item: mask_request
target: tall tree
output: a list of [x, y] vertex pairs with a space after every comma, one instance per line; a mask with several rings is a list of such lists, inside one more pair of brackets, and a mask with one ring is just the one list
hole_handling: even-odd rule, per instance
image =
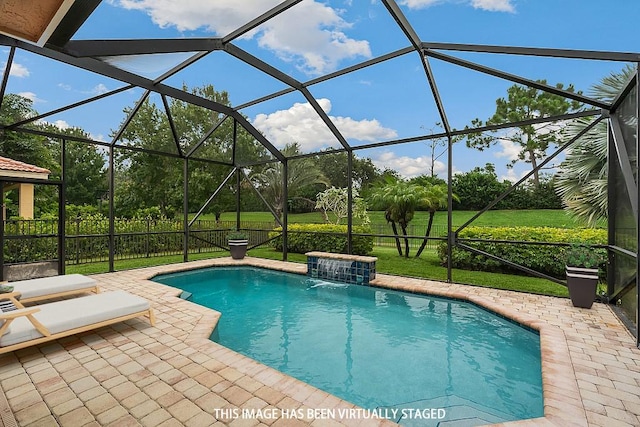
[[[178, 192], [182, 189], [182, 170], [176, 158], [141, 151], [123, 150], [116, 150], [116, 160], [119, 171], [118, 177], [123, 181], [118, 181], [115, 192], [117, 212], [122, 215], [131, 215], [136, 209], [158, 206], [163, 215], [170, 216], [174, 209], [178, 208], [182, 202]], [[168, 121], [166, 116], [159, 107], [147, 98], [124, 131], [121, 142], [143, 149], [176, 154], [175, 144], [172, 138]], [[126, 108], [125, 114], [129, 114], [132, 109]]]
[[[66, 158], [65, 173], [66, 201], [71, 204], [78, 205], [97, 205], [98, 200], [107, 192], [108, 188], [105, 153], [98, 148], [98, 146], [86, 143], [71, 141], [67, 141], [65, 145], [65, 154]], [[82, 129], [75, 127], [63, 129], [51, 124], [44, 124], [43, 129], [53, 133], [86, 138], [90, 138], [89, 134]], [[61, 162], [61, 144], [52, 144], [54, 154]]]
[[[608, 150], [608, 133], [607, 124], [603, 121], [590, 130], [575, 144], [569, 149], [556, 177], [556, 191], [563, 201], [567, 210], [576, 217], [591, 225], [595, 225], [598, 221], [607, 218], [607, 172]], [[590, 89], [590, 95], [594, 98], [609, 102], [615, 99], [636, 72], [636, 68], [629, 65], [620, 71], [612, 73], [604, 78]], [[570, 140], [591, 124], [593, 119], [589, 118], [581, 118], [568, 125], [566, 129], [565, 139]]]
[[[57, 166], [56, 160], [52, 155], [48, 141], [45, 137], [37, 135], [0, 129], [0, 156], [6, 157], [48, 169], [54, 171]], [[33, 107], [33, 102], [29, 99], [16, 94], [8, 94], [3, 97], [2, 107], [0, 111], [0, 122], [4, 125], [10, 125], [28, 119], [37, 115], [37, 111]], [[39, 125], [32, 123], [26, 125], [26, 128], [39, 129]]]
[[[339, 188], [347, 187], [348, 182], [347, 169], [347, 153], [333, 153], [329, 154], [320, 154], [314, 157], [315, 162], [325, 175], [330, 182], [330, 185]], [[381, 172], [372, 162], [370, 158], [361, 158], [354, 155], [352, 175], [353, 185], [356, 188], [361, 188], [368, 185], [380, 176]]]
[[[170, 216], [173, 212], [182, 210], [183, 175], [182, 160], [172, 157], [129, 150], [118, 150], [117, 158], [119, 171], [116, 195], [120, 201], [119, 206], [133, 205], [142, 208], [159, 206], [163, 214]], [[234, 147], [234, 121], [227, 118], [219, 128], [197, 148], [189, 165], [189, 198], [192, 206], [201, 206], [217, 188], [231, 170], [228, 166], [216, 164], [196, 159], [214, 160], [229, 163], [233, 161]], [[168, 118], [162, 107], [147, 99], [126, 128], [120, 142], [145, 149], [176, 154], [178, 150]], [[211, 128], [224, 119], [224, 115], [178, 100], [172, 99], [169, 106], [180, 149], [186, 154], [198, 144]], [[238, 125], [237, 134], [236, 156], [247, 162], [264, 157], [266, 150]], [[208, 211], [218, 214], [222, 211], [236, 208], [231, 186], [218, 196], [210, 206]], [[211, 84], [189, 90], [196, 95], [230, 106], [227, 92], [216, 92]], [[128, 115], [132, 108], [127, 108], [124, 112]]]
[[[328, 186], [329, 182], [323, 173], [317, 166], [313, 160], [309, 158], [304, 158], [293, 160], [288, 162], [287, 175], [287, 192], [289, 199], [304, 197], [300, 195], [302, 189], [306, 187], [318, 184]], [[281, 218], [284, 208], [284, 203], [288, 202], [285, 198], [283, 182], [284, 165], [279, 162], [269, 164], [263, 171], [252, 174], [251, 178], [256, 187], [266, 196], [265, 198], [271, 203], [276, 215]], [[281, 151], [287, 157], [294, 156], [300, 154], [300, 149], [297, 143], [286, 145]]]
[[[432, 138], [424, 141], [429, 150], [429, 176], [432, 178], [436, 178], [437, 174], [436, 169], [440, 157], [447, 153], [446, 148], [448, 144], [448, 139], [444, 136], [439, 138]], [[444, 128], [441, 122], [436, 122], [434, 126], [428, 129], [431, 134], [435, 134], [437, 132], [444, 132]], [[462, 138], [458, 136], [453, 138], [455, 143]]]
[[[516, 122], [560, 115], [578, 110], [582, 106], [579, 102], [567, 99], [561, 96], [516, 84], [507, 89], [507, 97], [496, 99], [496, 110], [493, 116], [484, 123], [479, 119], [473, 119], [471, 128]], [[548, 148], [556, 146], [561, 139], [562, 126], [557, 123], [548, 123], [539, 125], [524, 125], [505, 131], [493, 131], [489, 135], [480, 133], [470, 134], [467, 139], [467, 146], [482, 151], [502, 141], [506, 141], [520, 147], [517, 157], [506, 166], [511, 167], [520, 160], [529, 163], [534, 171], [533, 178], [533, 184], [537, 187], [540, 183], [539, 173], [536, 169], [539, 161], [546, 159]], [[563, 84], [559, 83], [555, 87], [571, 92], [575, 91], [573, 84], [564, 89]], [[537, 81], [546, 85], [545, 80]]]
[[[328, 186], [332, 186], [338, 188], [346, 188], [348, 184], [347, 153], [341, 152], [342, 153], [319, 154], [312, 157], [315, 164], [323, 173], [328, 181]], [[361, 158], [354, 155], [352, 175], [353, 188], [364, 192], [376, 180], [381, 176], [381, 172], [373, 163], [370, 158]], [[310, 186], [302, 190], [300, 195], [312, 200], [320, 192], [326, 190], [326, 185], [323, 183]], [[308, 208], [312, 209], [314, 205], [309, 205]]]

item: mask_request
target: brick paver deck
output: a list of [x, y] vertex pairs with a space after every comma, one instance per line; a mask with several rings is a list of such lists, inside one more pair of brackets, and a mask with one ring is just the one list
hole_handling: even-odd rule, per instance
[[[95, 275], [103, 291], [123, 289], [151, 300], [157, 319], [155, 328], [142, 318], [0, 356], [0, 385], [19, 426], [239, 426], [381, 426], [394, 424], [386, 420], [357, 418], [357, 407], [207, 340], [220, 314], [178, 298], [180, 290], [147, 280], [157, 273], [207, 266], [248, 264], [302, 273], [305, 265], [247, 258], [241, 261], [221, 259]], [[640, 426], [640, 351], [635, 346], [635, 340], [606, 305], [596, 303], [591, 310], [573, 308], [568, 300], [492, 289], [378, 275], [375, 285], [467, 299], [524, 323], [540, 331], [543, 363], [544, 418], [507, 423], [511, 426]], [[323, 419], [323, 412], [307, 412], [314, 409], [326, 411], [344, 409], [345, 418]], [[241, 416], [250, 411], [260, 416]]]

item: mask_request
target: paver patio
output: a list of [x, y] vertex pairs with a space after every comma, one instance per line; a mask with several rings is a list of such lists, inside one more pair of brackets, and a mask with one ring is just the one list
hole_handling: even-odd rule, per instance
[[[134, 320], [0, 356], [0, 384], [11, 411], [2, 411], [3, 399], [0, 392], [0, 420], [5, 425], [36, 426], [247, 426], [340, 426], [372, 426], [395, 425], [389, 421], [363, 418], [355, 406], [207, 340], [220, 314], [179, 298], [179, 290], [147, 280], [158, 273], [216, 265], [253, 265], [304, 273], [306, 265], [250, 258], [239, 261], [226, 258], [95, 275], [103, 291], [123, 289], [151, 300], [158, 319], [153, 328], [144, 318]], [[557, 298], [423, 280], [378, 275], [375, 285], [468, 299], [539, 330], [542, 344], [545, 417], [506, 424], [514, 426], [543, 425], [640, 426], [640, 353], [632, 336], [607, 305], [597, 304], [590, 310], [574, 308], [568, 299]], [[326, 418], [329, 413], [347, 409], [343, 418]]]

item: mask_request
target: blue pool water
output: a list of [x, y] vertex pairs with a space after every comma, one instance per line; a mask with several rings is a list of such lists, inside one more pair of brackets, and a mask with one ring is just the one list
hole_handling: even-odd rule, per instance
[[[543, 416], [540, 346], [539, 337], [536, 333], [467, 302], [356, 285], [348, 285], [313, 279], [299, 275], [247, 267], [236, 268], [211, 268], [158, 276], [155, 281], [176, 287], [192, 294], [189, 300], [222, 312], [218, 326], [211, 338], [227, 347], [364, 408], [408, 408], [413, 411], [428, 408], [445, 408], [447, 421], [460, 420], [458, 425], [473, 425]], [[412, 420], [406, 418], [402, 423], [411, 424]]]

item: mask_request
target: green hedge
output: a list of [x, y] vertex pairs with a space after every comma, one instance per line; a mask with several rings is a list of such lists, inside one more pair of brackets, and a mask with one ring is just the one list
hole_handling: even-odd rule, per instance
[[[311, 251], [319, 251], [337, 253], [347, 253], [347, 225], [323, 224], [290, 224], [288, 227], [288, 251], [295, 253], [305, 253]], [[352, 253], [356, 255], [366, 255], [372, 252], [374, 239], [370, 236], [358, 236], [354, 235], [352, 241]], [[276, 250], [282, 251], [282, 237], [280, 236], [271, 241]], [[353, 233], [371, 233], [368, 228], [360, 226], [353, 226]], [[268, 235], [271, 239], [282, 232], [282, 228], [280, 226]], [[335, 234], [318, 234], [320, 233], [337, 233]]]
[[[545, 227], [467, 227], [459, 234], [459, 238], [467, 238], [497, 240], [567, 243], [581, 243], [594, 245], [607, 243], [607, 231], [603, 229], [588, 228], [584, 229], [568, 229]], [[557, 278], [564, 278], [565, 274], [564, 267], [565, 252], [568, 247], [560, 246], [517, 244], [486, 242], [463, 242], [469, 246]], [[519, 272], [519, 270], [511, 268], [500, 262], [459, 248], [454, 248], [452, 255], [452, 263], [454, 268], [494, 272]], [[447, 243], [443, 242], [438, 245], [438, 254], [442, 264], [447, 265]], [[597, 250], [607, 253], [604, 249]]]

